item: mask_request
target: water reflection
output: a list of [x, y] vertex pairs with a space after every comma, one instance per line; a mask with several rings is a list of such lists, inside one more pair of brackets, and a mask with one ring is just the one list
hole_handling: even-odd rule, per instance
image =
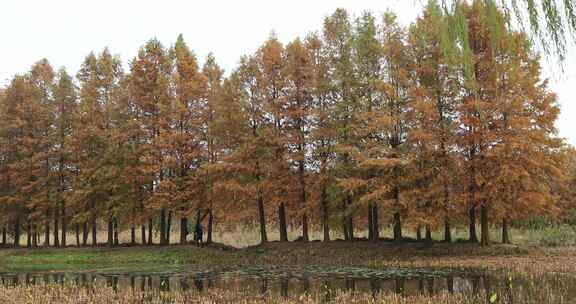
[[332, 300], [338, 290], [370, 294], [375, 298], [381, 293], [396, 293], [402, 295], [433, 295], [444, 292], [451, 293], [480, 294], [487, 296], [496, 293], [504, 296], [508, 299], [506, 303], [514, 303], [514, 299], [519, 295], [545, 291], [549, 293], [555, 293], [565, 299], [576, 298], [576, 278], [560, 278], [543, 276], [536, 281], [518, 277], [514, 278], [497, 274], [478, 271], [440, 271], [431, 269], [409, 270], [400, 269], [379, 271], [368, 269], [340, 269], [336, 270], [316, 269], [258, 269], [238, 269], [199, 271], [175, 271], [171, 273], [140, 272], [112, 273], [0, 273], [0, 285], [5, 286], [52, 284], [63, 284], [70, 282], [77, 286], [88, 288], [103, 284], [117, 291], [123, 289], [146, 291], [152, 290], [161, 292], [194, 290], [200, 292], [209, 289], [233, 289], [249, 291], [258, 294], [276, 294], [284, 298], [292, 297], [305, 293], [320, 293], [328, 303]]

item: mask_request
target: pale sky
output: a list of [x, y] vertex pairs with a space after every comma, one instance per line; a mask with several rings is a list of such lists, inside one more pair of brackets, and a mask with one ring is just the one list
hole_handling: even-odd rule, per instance
[[[217, 0], [201, 1], [187, 0], [59, 0], [55, 1], [37, 0], [2, 0], [0, 7], [0, 29], [2, 39], [0, 51], [0, 84], [4, 86], [13, 75], [25, 73], [33, 63], [42, 58], [47, 58], [56, 69], [63, 66], [71, 73], [75, 74], [84, 57], [91, 51], [99, 52], [106, 46], [126, 62], [136, 54], [139, 47], [152, 38], [157, 38], [166, 46], [170, 46], [181, 32], [187, 43], [199, 57], [201, 63], [208, 52], [213, 52], [218, 62], [227, 72], [236, 66], [241, 55], [252, 53], [265, 41], [273, 30], [283, 43], [322, 28], [323, 18], [339, 7], [345, 8], [352, 15], [358, 15], [366, 9], [379, 15], [388, 8], [396, 12], [402, 24], [407, 24], [420, 13], [422, 0], [297, 0], [285, 1], [273, 0], [229, 1]], [[576, 66], [576, 47], [571, 47], [565, 66], [565, 74], [560, 73], [557, 63], [543, 62], [547, 76], [551, 78], [551, 87], [558, 95], [563, 112], [557, 125], [561, 136], [566, 137], [571, 144], [576, 146], [576, 124], [570, 119], [576, 119], [576, 103], [572, 102], [576, 87], [576, 73], [570, 68]]]

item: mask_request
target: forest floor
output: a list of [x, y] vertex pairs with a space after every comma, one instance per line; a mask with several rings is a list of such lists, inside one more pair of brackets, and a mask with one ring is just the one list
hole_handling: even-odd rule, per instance
[[203, 247], [193, 245], [149, 246], [142, 246], [111, 248], [74, 248], [0, 249], [0, 270], [11, 271], [93, 271], [109, 269], [136, 269], [140, 270], [152, 267], [212, 267], [258, 265], [329, 265], [379, 267], [427, 267], [507, 269], [527, 273], [556, 272], [576, 274], [576, 247], [549, 247], [506, 245], [495, 244], [485, 247], [468, 243], [444, 243], [436, 242], [431, 245], [413, 242], [398, 244], [387, 242], [374, 243], [366, 241], [345, 242], [341, 241], [332, 241], [327, 243], [319, 242], [270, 242], [266, 244], [239, 249], [219, 244]]

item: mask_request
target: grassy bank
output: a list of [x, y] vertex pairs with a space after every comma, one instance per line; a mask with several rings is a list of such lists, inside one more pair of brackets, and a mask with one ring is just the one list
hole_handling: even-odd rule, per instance
[[547, 264], [558, 263], [558, 258], [574, 260], [571, 264], [567, 262], [561, 265], [576, 268], [576, 251], [573, 247], [549, 248], [524, 247], [512, 245], [494, 245], [487, 247], [482, 247], [476, 244], [456, 243], [451, 244], [435, 243], [431, 246], [420, 243], [395, 244], [388, 242], [373, 243], [365, 241], [348, 242], [334, 241], [328, 243], [314, 242], [308, 243], [292, 242], [288, 243], [272, 242], [265, 245], [238, 249], [228, 249], [222, 246], [200, 248], [192, 245], [161, 247], [157, 246], [143, 247], [99, 248], [33, 249], [0, 249], [0, 269], [11, 270], [81, 270], [114, 269], [120, 268], [194, 265], [198, 266], [269, 265], [356, 265], [375, 267], [383, 267], [391, 265], [409, 266], [470, 267], [504, 267], [518, 261], [529, 265], [531, 261], [541, 261]]
[[154, 267], [160, 265], [164, 266], [205, 263], [211, 265], [219, 261], [224, 264], [239, 262], [238, 254], [230, 253], [225, 253], [219, 250], [210, 248], [199, 248], [195, 246], [170, 246], [166, 247], [152, 246], [136, 247], [106, 248], [68, 248], [62, 249], [44, 248], [31, 250], [23, 249], [8, 249], [0, 250], [0, 268], [10, 270], [87, 270], [128, 267]]
[[[435, 241], [431, 247], [423, 243], [410, 242], [399, 244], [384, 241], [376, 243], [365, 241], [345, 242], [336, 240], [327, 243], [315, 241], [309, 243], [293, 242], [284, 243], [273, 241], [267, 244], [254, 246], [259, 236], [253, 231], [236, 231], [215, 235], [215, 240], [233, 246], [218, 244], [202, 248], [191, 245], [184, 246], [174, 245], [165, 247], [153, 246], [79, 248], [69, 247], [61, 249], [48, 248], [26, 249], [0, 249], [0, 269], [9, 270], [82, 270], [145, 267], [195, 265], [199, 266], [254, 265], [267, 265], [271, 264], [296, 265], [308, 264], [323, 265], [358, 265], [376, 267], [395, 265], [405, 266], [470, 267], [489, 267], [500, 268], [512, 265], [519, 268], [534, 268], [533, 261], [539, 261], [546, 265], [558, 264], [558, 258], [570, 259], [572, 263], [560, 263], [552, 268], [562, 272], [564, 267], [576, 267], [575, 249], [576, 229], [571, 226], [559, 226], [542, 229], [512, 229], [511, 234], [515, 245], [504, 245], [496, 244], [485, 248], [475, 244], [456, 242], [449, 244]], [[465, 230], [454, 229], [453, 234], [454, 240], [464, 239], [467, 235]], [[492, 239], [497, 242], [499, 231], [495, 228], [492, 232]], [[298, 231], [289, 231], [290, 239], [296, 239]], [[382, 230], [382, 237], [392, 236], [389, 230]], [[321, 235], [312, 231], [312, 239], [318, 239]], [[357, 235], [362, 238], [364, 233], [360, 230]], [[434, 239], [440, 239], [441, 235], [434, 235]], [[408, 237], [412, 237], [410, 231], [406, 231]], [[271, 240], [276, 239], [271, 232]], [[341, 236], [333, 235], [334, 240]]]

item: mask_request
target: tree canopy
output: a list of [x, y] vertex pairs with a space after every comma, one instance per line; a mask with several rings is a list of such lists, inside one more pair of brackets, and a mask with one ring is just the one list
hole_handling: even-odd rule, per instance
[[[98, 245], [97, 230], [107, 230], [106, 245], [118, 246], [120, 233], [129, 231], [131, 243], [168, 245], [177, 226], [181, 243], [187, 243], [190, 223], [207, 226], [208, 241], [213, 241], [213, 230], [236, 228], [258, 229], [262, 242], [268, 242], [271, 229], [279, 231], [280, 241], [288, 241], [288, 229], [300, 230], [302, 242], [311, 240], [310, 230], [323, 230], [323, 240], [339, 237], [351, 241], [363, 236], [375, 242], [382, 239], [382, 226], [391, 225], [393, 241], [404, 241], [409, 230], [431, 242], [433, 230], [443, 230], [443, 240], [451, 242], [454, 228], [468, 228], [470, 241], [478, 241], [476, 226], [479, 216], [481, 244], [490, 244], [488, 227], [502, 225], [502, 242], [509, 242], [508, 226], [537, 216], [560, 221], [573, 217], [575, 169], [574, 152], [558, 135], [554, 124], [560, 112], [556, 97], [541, 74], [541, 59], [529, 34], [510, 26], [506, 2], [479, 1], [429, 3], [414, 23], [402, 27], [390, 11], [380, 16], [367, 11], [354, 19], [342, 8], [325, 18], [322, 30], [284, 44], [273, 34], [253, 53], [243, 56], [235, 69], [226, 75], [212, 54], [201, 63], [181, 35], [171, 47], [152, 39], [144, 44], [124, 71], [121, 60], [107, 49], [86, 56], [75, 78], [62, 69], [55, 71], [46, 59], [35, 63], [27, 74], [16, 76], [0, 93], [0, 225], [5, 245], [10, 237], [16, 247], [25, 233], [29, 247], [38, 246], [44, 233], [44, 245], [67, 246], [69, 230], [76, 232], [76, 245]], [[545, 0], [547, 16], [572, 7], [568, 0], [563, 7]], [[572, 18], [570, 14], [554, 22]]]

